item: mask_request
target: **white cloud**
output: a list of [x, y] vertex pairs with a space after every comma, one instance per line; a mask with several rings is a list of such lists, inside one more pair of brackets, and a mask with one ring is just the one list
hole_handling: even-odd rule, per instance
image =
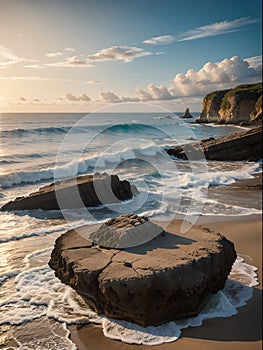
[[75, 49], [70, 47], [66, 47], [68, 48], [65, 48], [65, 51], [71, 52], [75, 52]]
[[36, 64], [30, 64], [28, 65], [23, 65], [24, 68], [41, 69], [44, 67], [42, 65]]
[[231, 21], [227, 20], [219, 22], [214, 23], [209, 25], [202, 26], [188, 31], [183, 33], [181, 38], [176, 41], [186, 41], [198, 39], [211, 36], [220, 35], [237, 31], [241, 30], [242, 27], [258, 22], [259, 22], [260, 19], [251, 19], [247, 17], [243, 17], [243, 18], [236, 19]]
[[153, 53], [143, 50], [142, 48], [125, 46], [111, 46], [113, 47], [106, 48], [99, 51], [92, 55], [89, 55], [88, 58], [91, 61], [118, 61], [131, 62], [133, 59], [145, 56], [151, 55]]
[[24, 61], [26, 61], [26, 59], [18, 57], [13, 51], [1, 45], [0, 46], [0, 66], [4, 67], [7, 66], [11, 65]]
[[115, 94], [113, 92], [109, 92], [110, 91], [106, 92], [101, 92], [100, 94], [103, 101], [108, 102], [120, 102], [120, 98]]
[[144, 89], [136, 88], [135, 92], [138, 94], [140, 99], [144, 101], [151, 100], [169, 100], [174, 99], [174, 97], [171, 93], [166, 86], [163, 85], [159, 86], [159, 87], [152, 84], [150, 84]]
[[85, 81], [86, 84], [96, 84], [103, 83], [103, 82], [96, 80], [88, 80], [90, 81]]
[[[243, 59], [237, 56], [233, 56], [232, 58], [226, 59], [216, 63], [208, 62], [199, 70], [189, 69], [185, 74], [181, 73], [176, 74], [169, 87], [162, 85], [158, 87], [150, 83], [145, 89], [137, 88], [135, 91], [139, 98], [144, 101], [177, 99], [183, 97], [203, 96], [214, 90], [228, 88], [245, 83], [253, 83], [261, 81], [262, 63], [258, 57], [254, 57]], [[252, 67], [256, 64], [256, 68]]]
[[260, 71], [262, 71], [262, 56], [254, 56], [252, 57], [251, 57], [244, 59], [247, 63], [248, 62], [250, 67]]
[[104, 102], [112, 103], [129, 102], [138, 102], [141, 100], [137, 97], [120, 97], [115, 94], [115, 93], [109, 91], [107, 92], [102, 92], [100, 93], [101, 97]]
[[82, 94], [78, 96], [74, 95], [71, 93], [66, 93], [65, 96], [66, 99], [70, 101], [75, 101], [73, 102], [80, 101], [87, 102], [91, 101], [90, 97], [84, 93], [82, 93]]
[[79, 68], [93, 67], [93, 66], [89, 61], [85, 59], [81, 59], [77, 56], [73, 56], [68, 58], [63, 61], [56, 62], [47, 64], [45, 64], [46, 66], [57, 67], [81, 67]]
[[163, 35], [151, 38], [143, 41], [143, 43], [152, 45], [156, 45], [169, 44], [175, 42], [187, 41], [199, 39], [233, 32], [239, 31], [245, 26], [259, 22], [260, 20], [259, 18], [255, 19], [252, 19], [248, 17], [241, 17], [243, 18], [236, 19], [231, 21], [227, 20], [207, 25], [202, 26], [180, 33], [176, 36], [172, 35]]
[[3, 80], [13, 80], [18, 81], [23, 80], [40, 81], [59, 81], [66, 82], [69, 80], [67, 79], [53, 78], [49, 78], [38, 76], [16, 76], [6, 77], [0, 76], [0, 79]]
[[160, 35], [162, 36], [153, 37], [149, 39], [143, 41], [143, 43], [149, 44], [152, 45], [161, 45], [173, 43], [175, 40], [175, 36], [171, 35]]
[[218, 89], [231, 87], [238, 84], [245, 83], [252, 83], [261, 79], [259, 72], [253, 68], [249, 66], [248, 62], [237, 56], [233, 56], [232, 58], [223, 60], [216, 63], [208, 62], [198, 71], [190, 69], [184, 74], [180, 73], [175, 76], [170, 87], [170, 91], [176, 96], [199, 96], [207, 93], [210, 91]]
[[50, 58], [62, 56], [62, 53], [60, 52], [53, 52], [49, 53], [46, 53], [45, 56], [50, 57]]

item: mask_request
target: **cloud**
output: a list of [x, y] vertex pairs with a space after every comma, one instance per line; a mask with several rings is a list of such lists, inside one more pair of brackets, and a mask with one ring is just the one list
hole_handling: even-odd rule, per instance
[[170, 87], [170, 91], [176, 96], [198, 96], [205, 94], [210, 91], [216, 89], [231, 87], [231, 86], [243, 83], [250, 83], [255, 82], [261, 79], [260, 73], [252, 67], [250, 67], [248, 62], [237, 56], [233, 56], [232, 58], [223, 60], [216, 63], [208, 62], [198, 71], [190, 69], [184, 74], [180, 73], [175, 76]]
[[175, 37], [172, 35], [160, 35], [162, 36], [153, 37], [149, 39], [143, 41], [143, 43], [153, 45], [163, 45], [173, 43], [175, 41]]
[[230, 21], [226, 20], [221, 22], [217, 22], [213, 24], [202, 26], [188, 31], [183, 33], [182, 37], [178, 40], [176, 41], [186, 41], [198, 39], [206, 37], [214, 36], [239, 31], [243, 27], [260, 21], [260, 19], [251, 19], [248, 17], [245, 17], [237, 19]]
[[261, 81], [262, 63], [257, 56], [249, 58], [243, 59], [237, 56], [233, 56], [232, 58], [227, 58], [217, 63], [208, 62], [199, 70], [190, 69], [184, 74], [179, 72], [172, 80], [169, 87], [163, 85], [157, 86], [150, 84], [144, 89], [136, 87], [135, 91], [141, 101], [164, 100], [170, 100], [185, 97], [192, 97], [203, 96], [214, 90], [233, 87], [239, 84], [248, 83], [253, 83]]
[[113, 47], [106, 48], [99, 51], [92, 55], [89, 55], [88, 58], [91, 61], [118, 61], [131, 62], [133, 59], [145, 56], [151, 55], [153, 53], [143, 50], [142, 48], [125, 46], [111, 46]]
[[193, 40], [214, 36], [225, 34], [233, 32], [239, 31], [245, 26], [259, 22], [262, 19], [256, 18], [258, 19], [252, 19], [248, 17], [241, 17], [243, 18], [236, 19], [231, 21], [227, 20], [211, 24], [198, 27], [178, 34], [177, 36], [173, 35], [163, 35], [151, 38], [143, 41], [143, 43], [154, 45], [159, 45], [168, 44], [176, 42], [188, 41]]
[[[94, 67], [94, 62], [101, 61], [118, 61], [131, 62], [133, 59], [153, 54], [153, 53], [143, 50], [142, 48], [125, 46], [114, 46], [100, 50], [92, 55], [88, 55], [86, 58], [82, 58], [83, 55], [79, 56], [75, 55], [61, 60], [56, 62], [42, 64], [45, 66], [56, 67], [72, 67], [76, 68], [77, 67], [81, 68]], [[52, 53], [47, 53], [46, 56], [51, 57], [57, 57], [63, 54], [60, 52], [54, 52]], [[71, 48], [64, 49], [69, 52], [75, 51], [75, 49]], [[30, 65], [26, 68], [37, 68], [37, 65]], [[95, 79], [92, 83], [95, 83]], [[160, 52], [156, 54], [161, 54]]]
[[108, 102], [120, 102], [120, 98], [115, 94], [113, 92], [109, 92], [109, 91], [107, 92], [101, 92], [100, 94], [103, 100], [103, 101]]
[[259, 56], [242, 59], [236, 55], [231, 58], [227, 58], [219, 62], [214, 63], [210, 62], [205, 63], [200, 70], [189, 69], [185, 74], [179, 73], [172, 79], [169, 87], [163, 85], [157, 86], [153, 84], [149, 84], [145, 89], [137, 87], [135, 90], [137, 96], [133, 97], [120, 97], [114, 93], [109, 91], [100, 93], [102, 100], [109, 103], [131, 102], [146, 101], [166, 101], [175, 99], [179, 101], [188, 97], [195, 98], [199, 98], [214, 90], [230, 88], [240, 84], [249, 83], [253, 83], [261, 81], [262, 63]]
[[85, 81], [86, 84], [98, 84], [103, 82], [96, 80], [91, 80], [89, 81]]
[[80, 94], [82, 95], [76, 96], [71, 93], [67, 93], [66, 92], [65, 97], [67, 100], [76, 102], [79, 101], [88, 102], [92, 100], [84, 93]]
[[152, 84], [150, 84], [144, 89], [136, 88], [135, 92], [138, 94], [140, 99], [144, 101], [151, 100], [169, 100], [174, 99], [174, 96], [169, 92], [167, 87], [163, 85], [159, 86], [159, 87]]
[[249, 63], [249, 65], [250, 67], [255, 69], [259, 71], [262, 71], [262, 56], [252, 56], [254, 57], [245, 58], [244, 60]]
[[44, 67], [42, 65], [36, 64], [30, 64], [28, 65], [23, 65], [24, 68], [41, 69]]
[[47, 64], [45, 64], [46, 66], [57, 67], [81, 67], [79, 68], [93, 67], [93, 66], [89, 61], [85, 59], [81, 59], [77, 56], [73, 56], [68, 58], [63, 61], [56, 62]]
[[27, 101], [25, 97], [20, 97], [20, 101], [24, 101], [23, 102]]
[[62, 56], [62, 53], [60, 52], [53, 52], [49, 53], [46, 53], [45, 56], [50, 57], [50, 58]]
[[138, 102], [141, 100], [137, 97], [121, 97], [121, 98], [114, 93], [109, 91], [107, 92], [102, 92], [100, 93], [101, 97], [104, 102], [112, 103], [129, 102]]
[[67, 79], [53, 78], [49, 78], [38, 76], [16, 76], [6, 77], [0, 76], [0, 79], [3, 80], [13, 80], [18, 81], [22, 80], [41, 81], [57, 81], [66, 82], [69, 80]]
[[24, 61], [26, 61], [26, 59], [18, 57], [13, 51], [1, 45], [0, 46], [0, 66], [4, 67], [7, 66], [11, 65]]

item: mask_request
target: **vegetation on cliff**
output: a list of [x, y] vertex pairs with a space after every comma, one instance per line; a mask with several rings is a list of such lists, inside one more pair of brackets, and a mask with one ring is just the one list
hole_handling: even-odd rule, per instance
[[203, 100], [202, 111], [197, 121], [199, 123], [207, 123], [211, 122], [222, 123], [231, 123], [235, 124], [248, 123], [253, 123], [262, 119], [262, 83], [257, 83], [255, 84], [243, 84], [231, 89], [214, 91], [206, 95]]

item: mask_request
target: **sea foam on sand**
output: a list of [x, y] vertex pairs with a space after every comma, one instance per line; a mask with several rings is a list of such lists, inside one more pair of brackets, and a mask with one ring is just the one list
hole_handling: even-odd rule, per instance
[[[109, 319], [104, 316], [99, 316], [88, 307], [72, 288], [64, 285], [54, 276], [54, 272], [46, 265], [34, 267], [35, 259], [39, 259], [41, 255], [48, 256], [50, 253], [49, 249], [45, 249], [29, 255], [24, 259], [28, 269], [18, 274], [14, 279], [15, 288], [7, 287], [14, 292], [1, 302], [1, 306], [4, 311], [0, 319], [0, 324], [19, 325], [29, 321], [35, 322], [40, 317], [47, 317], [61, 322], [64, 326], [71, 324], [85, 324], [90, 323], [101, 324], [103, 328], [103, 332], [105, 336], [113, 339], [117, 339], [127, 343], [151, 345], [156, 345], [177, 340], [181, 334], [181, 330], [188, 327], [194, 327], [202, 325], [203, 320], [211, 318], [222, 317], [229, 317], [237, 313], [237, 308], [246, 304], [253, 294], [253, 286], [258, 284], [256, 272], [256, 267], [246, 264], [242, 258], [238, 257], [234, 264], [224, 289], [209, 298], [206, 304], [198, 316], [178, 321], [174, 321], [163, 324], [159, 326], [142, 327], [130, 322]], [[65, 350], [72, 349], [72, 344], [67, 334], [67, 341], [61, 349]], [[36, 342], [34, 349], [40, 350]]]

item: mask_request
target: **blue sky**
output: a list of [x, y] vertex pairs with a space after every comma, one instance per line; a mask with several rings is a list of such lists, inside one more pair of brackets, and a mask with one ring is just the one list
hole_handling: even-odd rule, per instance
[[261, 80], [261, 0], [242, 1], [232, 0], [211, 1], [175, 0], [171, 1], [143, 0], [139, 1], [115, 0], [78, 0], [74, 1], [66, 0], [0, 0], [0, 111], [87, 111], [94, 110], [110, 103], [141, 101], [159, 104], [176, 111], [182, 110], [188, 106], [194, 111], [200, 111], [202, 98], [206, 93], [215, 89], [232, 87], [242, 83], [251, 83]]

